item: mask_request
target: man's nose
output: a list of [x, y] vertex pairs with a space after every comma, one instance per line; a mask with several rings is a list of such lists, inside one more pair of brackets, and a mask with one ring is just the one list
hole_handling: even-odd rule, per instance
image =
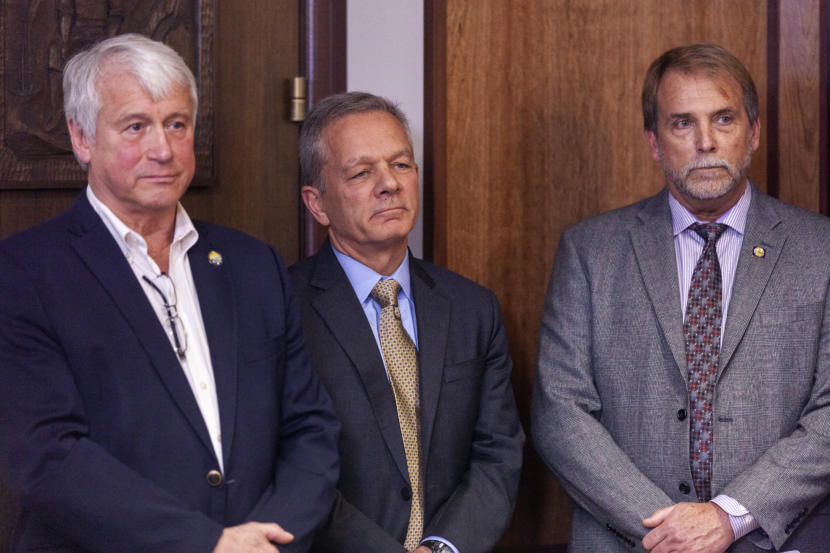
[[397, 175], [395, 173], [393, 167], [385, 166], [378, 171], [378, 176], [377, 189], [378, 193], [395, 193], [400, 189], [401, 185]]
[[172, 156], [172, 150], [169, 136], [163, 128], [153, 128], [147, 137], [147, 147], [146, 149], [147, 157], [159, 161], [168, 161]]
[[695, 137], [697, 151], [701, 153], [713, 153], [717, 149], [716, 139], [714, 133], [714, 129], [712, 125], [704, 123], [697, 126]]

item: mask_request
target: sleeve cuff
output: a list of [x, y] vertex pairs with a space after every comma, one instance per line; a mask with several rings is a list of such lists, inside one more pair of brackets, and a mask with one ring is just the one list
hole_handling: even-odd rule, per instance
[[717, 505], [728, 514], [730, 523], [734, 534], [735, 540], [737, 540], [760, 527], [760, 525], [748, 509], [732, 497], [725, 495], [718, 495], [710, 501]]
[[451, 549], [452, 553], [459, 553], [459, 551], [451, 542], [444, 538], [437, 536], [430, 536], [425, 538], [421, 541], [421, 545], [423, 545], [429, 541], [438, 541], [444, 544]]

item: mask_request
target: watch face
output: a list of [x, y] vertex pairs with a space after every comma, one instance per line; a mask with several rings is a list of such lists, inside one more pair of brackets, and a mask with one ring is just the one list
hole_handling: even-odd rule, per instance
[[433, 553], [453, 553], [451, 548], [444, 543], [440, 541], [436, 540], [429, 540], [423, 544], [428, 545]]

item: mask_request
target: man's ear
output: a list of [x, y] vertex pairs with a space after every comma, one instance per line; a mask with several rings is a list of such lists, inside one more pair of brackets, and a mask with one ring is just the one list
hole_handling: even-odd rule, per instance
[[93, 143], [77, 123], [73, 120], [67, 120], [68, 127], [72, 146], [75, 154], [79, 161], [85, 164], [89, 164], [90, 158], [90, 145]]
[[302, 187], [301, 192], [302, 198], [305, 205], [308, 210], [319, 224], [328, 227], [330, 222], [325, 210], [321, 192], [315, 187], [306, 185]]
[[760, 140], [761, 126], [760, 117], [758, 117], [752, 125], [751, 130], [751, 140], [750, 144], [753, 152], [759, 148]]
[[655, 161], [660, 162], [661, 158], [658, 144], [656, 135], [653, 131], [649, 130], [645, 130], [644, 133], [645, 138], [651, 152], [652, 156]]

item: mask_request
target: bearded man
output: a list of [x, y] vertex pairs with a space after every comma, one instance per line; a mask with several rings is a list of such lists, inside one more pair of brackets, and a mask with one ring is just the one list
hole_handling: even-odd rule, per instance
[[534, 389], [533, 434], [539, 452], [575, 501], [570, 551], [635, 551], [756, 552], [772, 550], [826, 551], [830, 518], [830, 285], [830, 225], [826, 218], [782, 203], [764, 194], [746, 178], [752, 154], [758, 148], [760, 135], [758, 97], [751, 77], [740, 61], [718, 45], [697, 44], [668, 50], [650, 65], [643, 88], [644, 133], [653, 158], [662, 166], [668, 186], [655, 197], [578, 223], [561, 236], [541, 324], [539, 362]]

